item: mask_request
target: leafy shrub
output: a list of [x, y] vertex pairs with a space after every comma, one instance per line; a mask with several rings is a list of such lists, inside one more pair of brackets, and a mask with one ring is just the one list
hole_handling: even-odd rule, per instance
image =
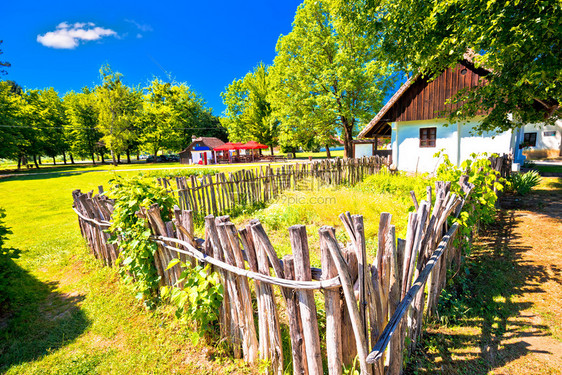
[[7, 238], [8, 235], [12, 233], [9, 228], [7, 228], [4, 222], [4, 218], [6, 217], [5, 210], [2, 208], [0, 208], [0, 255], [4, 255], [6, 253], [7, 255], [7, 250], [3, 250], [4, 246], [4, 243]]
[[173, 259], [167, 268], [169, 269], [179, 263], [182, 269], [181, 273], [176, 286], [172, 287], [166, 286], [161, 288], [161, 293], [162, 299], [170, 302], [176, 306], [176, 317], [181, 320], [190, 320], [196, 322], [199, 328], [210, 334], [218, 322], [219, 315], [218, 314], [223, 298], [224, 291], [218, 273], [210, 271], [210, 264], [203, 267], [199, 265], [193, 268], [188, 263], [187, 265], [178, 259]]
[[0, 208], [0, 313], [3, 309], [7, 308], [10, 302], [8, 298], [9, 293], [7, 292], [11, 285], [10, 280], [11, 280], [12, 268], [10, 265], [11, 259], [17, 255], [12, 250], [4, 248], [4, 243], [7, 237], [11, 233], [10, 229], [5, 226], [4, 219], [6, 216], [4, 209]]
[[385, 168], [383, 168], [380, 173], [373, 175], [367, 177], [361, 184], [357, 185], [358, 190], [373, 193], [381, 193], [390, 194], [396, 197], [396, 198], [411, 202], [410, 192], [414, 191], [418, 199], [425, 197], [427, 185], [432, 185], [433, 181], [426, 176], [418, 176], [414, 177], [406, 175], [405, 172], [391, 173]]
[[[434, 157], [443, 157], [443, 162], [439, 165], [436, 178], [440, 181], [451, 181], [451, 191], [461, 196], [465, 196], [458, 182], [462, 174], [469, 176], [468, 182], [474, 184], [474, 188], [470, 193], [470, 197], [459, 217], [453, 221], [459, 222], [460, 238], [467, 241], [473, 231], [477, 229], [481, 223], [485, 224], [489, 224], [495, 221], [496, 213], [495, 205], [497, 200], [497, 196], [494, 190], [501, 191], [508, 182], [503, 178], [501, 178], [499, 173], [493, 169], [486, 153], [480, 154], [471, 154], [471, 157], [462, 163], [460, 168], [452, 164], [447, 154], [440, 151]], [[469, 246], [463, 246], [468, 252]]]
[[516, 193], [520, 195], [525, 195], [529, 193], [532, 189], [534, 187], [540, 184], [541, 178], [540, 174], [536, 170], [532, 170], [523, 174], [519, 173], [515, 173], [511, 174], [509, 181], [511, 185], [509, 190]]
[[157, 249], [156, 243], [150, 240], [151, 231], [148, 225], [148, 220], [137, 216], [136, 212], [143, 208], [147, 209], [156, 202], [160, 208], [163, 221], [169, 221], [172, 207], [175, 203], [174, 197], [168, 194], [165, 189], [157, 184], [154, 180], [139, 176], [127, 179], [121, 178], [111, 181], [112, 186], [108, 193], [109, 197], [116, 200], [112, 216], [112, 224], [109, 230], [112, 234], [110, 241], [119, 244], [121, 251], [118, 261], [120, 274], [133, 288], [137, 294], [137, 298], [143, 300], [147, 306], [152, 306], [157, 293], [159, 277], [154, 264], [154, 254]]

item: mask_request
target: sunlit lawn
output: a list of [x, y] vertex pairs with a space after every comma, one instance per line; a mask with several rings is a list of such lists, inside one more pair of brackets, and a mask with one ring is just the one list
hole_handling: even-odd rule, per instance
[[192, 343], [189, 332], [160, 312], [153, 313], [145, 311], [118, 278], [113, 269], [102, 267], [89, 253], [82, 240], [75, 215], [71, 208], [72, 203], [71, 192], [77, 188], [97, 191], [97, 185], [107, 185], [109, 180], [118, 175], [131, 175], [139, 173], [130, 171], [69, 174], [53, 174], [21, 176], [0, 180], [0, 206], [6, 209], [6, 222], [13, 232], [5, 246], [21, 250], [21, 256], [13, 264], [12, 313], [7, 316], [0, 316], [0, 373], [17, 374], [24, 373], [51, 374], [130, 373], [170, 373], [177, 370], [187, 373], [214, 373], [230, 366], [243, 370], [243, 366], [233, 365], [231, 361], [207, 362]]
[[[140, 171], [126, 170], [91, 173], [87, 170], [16, 176], [0, 180], [0, 206], [6, 209], [6, 222], [13, 232], [6, 245], [21, 250], [21, 256], [14, 263], [11, 314], [0, 317], [0, 371], [10, 374], [31, 373], [43, 374], [136, 373], [169, 373], [175, 370], [185, 373], [250, 372], [248, 368], [222, 355], [217, 355], [217, 348], [194, 345], [192, 332], [167, 315], [165, 307], [153, 313], [144, 310], [113, 270], [102, 266], [91, 256], [81, 237], [72, 205], [71, 192], [76, 189], [97, 191], [99, 185], [108, 186], [108, 181], [117, 176], [133, 176]], [[317, 231], [322, 224], [338, 226], [341, 240], [346, 239], [336, 215], [347, 210], [365, 216], [370, 255], [374, 255], [379, 212], [391, 211], [400, 234], [410, 205], [408, 194], [399, 193], [406, 199], [395, 199], [391, 193], [377, 192], [370, 189], [376, 182], [356, 187], [326, 188], [318, 192], [289, 193], [267, 208], [235, 219], [239, 224], [252, 217], [261, 218], [281, 256], [290, 251], [287, 239], [287, 227], [298, 223], [307, 225], [311, 243], [313, 263], [319, 265]], [[291, 194], [301, 194], [308, 200], [303, 204], [285, 204]], [[318, 196], [336, 199], [326, 204], [309, 199]], [[221, 166], [223, 170], [239, 169], [243, 165]], [[161, 168], [169, 165], [154, 164]], [[420, 187], [407, 186], [406, 190]]]

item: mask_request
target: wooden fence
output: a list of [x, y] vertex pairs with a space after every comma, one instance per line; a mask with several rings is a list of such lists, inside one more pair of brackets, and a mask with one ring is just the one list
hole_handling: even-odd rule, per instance
[[[224, 298], [220, 311], [221, 337], [228, 342], [235, 356], [252, 363], [260, 359], [269, 361], [268, 373], [283, 374], [285, 364], [291, 362], [294, 374], [322, 374], [326, 368], [329, 374], [342, 374], [344, 366], [349, 368], [356, 357], [362, 374], [397, 374], [401, 372], [404, 354], [411, 350], [421, 335], [423, 317], [435, 314], [440, 293], [446, 283], [447, 268], [460, 263], [460, 249], [451, 245], [457, 230], [457, 224], [448, 229], [447, 219], [460, 213], [465, 200], [453, 193], [449, 182], [437, 182], [434, 191], [428, 186], [426, 198], [420, 201], [412, 194], [416, 210], [409, 215], [406, 239], [398, 239], [389, 213], [383, 213], [380, 218], [376, 259], [369, 265], [362, 216], [342, 213], [340, 218], [350, 240], [347, 244], [338, 243], [333, 226], [319, 229], [321, 268], [310, 268], [309, 243], [305, 225], [296, 225], [288, 228], [292, 254], [280, 259], [266, 232], [258, 220], [252, 220], [245, 227], [236, 228], [227, 216], [205, 216], [205, 239], [195, 238], [193, 226], [194, 211], [175, 207], [172, 222], [163, 222], [157, 204], [136, 214], [148, 220], [158, 247], [153, 259], [162, 285], [176, 285], [180, 272], [179, 265], [166, 269], [171, 260], [178, 257], [188, 264], [210, 263], [220, 275], [224, 288]], [[107, 234], [113, 202], [99, 195], [85, 194], [74, 191], [74, 206], [82, 232], [95, 256], [112, 265], [119, 251], [115, 246], [107, 244]], [[280, 332], [282, 323], [289, 327], [291, 352], [284, 351]], [[323, 298], [325, 332], [320, 333], [319, 317], [315, 301]], [[459, 183], [468, 197], [472, 188], [464, 175]], [[252, 309], [255, 301], [258, 310]], [[322, 290], [322, 295], [314, 290]]]
[[291, 164], [277, 167], [265, 166], [254, 169], [212, 175], [183, 177], [175, 177], [176, 189], [172, 188], [171, 180], [163, 178], [159, 179], [160, 183], [171, 191], [178, 194], [179, 205], [182, 210], [192, 210], [199, 219], [211, 214], [217, 216], [228, 214], [238, 207], [262, 203], [266, 202], [276, 197], [285, 190], [292, 189], [300, 190], [307, 189], [314, 189], [324, 185], [355, 184], [360, 181], [367, 175], [378, 173], [382, 166], [389, 166], [390, 161], [388, 157], [373, 156], [359, 159], [341, 159], [317, 161], [311, 163]]

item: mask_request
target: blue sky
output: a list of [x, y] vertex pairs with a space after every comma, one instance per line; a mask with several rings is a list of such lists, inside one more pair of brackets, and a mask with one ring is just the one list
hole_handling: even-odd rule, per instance
[[99, 67], [108, 62], [114, 70], [122, 73], [127, 84], [144, 86], [155, 76], [167, 80], [163, 71], [169, 72], [175, 81], [188, 83], [214, 110], [214, 115], [220, 115], [224, 108], [219, 94], [233, 79], [242, 77], [261, 61], [270, 65], [275, 55], [275, 46], [279, 35], [289, 33], [296, 10], [301, 1], [221, 1], [145, 2], [100, 1], [92, 2], [74, 0], [61, 2], [9, 1], [3, 4], [0, 25], [0, 40], [4, 41], [0, 47], [4, 53], [0, 59], [9, 61], [12, 65], [4, 79], [11, 79], [28, 89], [54, 87], [60, 94], [100, 83]]

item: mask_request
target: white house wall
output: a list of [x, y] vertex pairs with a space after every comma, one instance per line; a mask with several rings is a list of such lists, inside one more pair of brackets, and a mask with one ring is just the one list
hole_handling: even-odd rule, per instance
[[[453, 163], [456, 163], [457, 159], [458, 138], [456, 125], [445, 126], [445, 121], [426, 120], [428, 121], [422, 121], [402, 122], [396, 124], [396, 132], [393, 125], [393, 148], [396, 152], [393, 156], [394, 163], [396, 163], [399, 170], [414, 172], [432, 172], [436, 170], [438, 159], [433, 157], [440, 149], [446, 149], [449, 156]], [[436, 147], [424, 148], [419, 147], [419, 138], [420, 128], [436, 127]]]
[[[414, 172], [434, 172], [441, 161], [433, 156], [443, 148], [453, 164], [459, 165], [473, 153], [510, 153], [515, 140], [511, 131], [500, 133], [487, 133], [480, 136], [469, 133], [479, 123], [478, 119], [460, 124], [452, 124], [448, 126], [446, 120], [435, 119], [431, 120], [392, 123], [392, 138], [393, 160], [399, 170]], [[436, 126], [436, 147], [419, 147], [420, 128], [428, 128]]]
[[474, 134], [470, 131], [479, 123], [475, 121], [460, 126], [461, 130], [460, 159], [461, 162], [470, 158], [471, 153], [480, 153], [487, 152], [488, 154], [492, 153], [503, 154], [509, 154], [514, 146], [515, 142], [514, 134], [511, 130], [500, 133], [494, 132], [486, 132], [481, 135]]

